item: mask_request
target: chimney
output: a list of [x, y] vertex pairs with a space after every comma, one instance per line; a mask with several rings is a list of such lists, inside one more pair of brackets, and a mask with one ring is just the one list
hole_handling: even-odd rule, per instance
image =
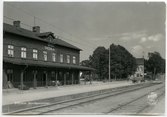
[[40, 33], [40, 27], [38, 26], [34, 26], [33, 28], [33, 32]]
[[13, 25], [16, 27], [20, 28], [20, 21], [13, 21]]

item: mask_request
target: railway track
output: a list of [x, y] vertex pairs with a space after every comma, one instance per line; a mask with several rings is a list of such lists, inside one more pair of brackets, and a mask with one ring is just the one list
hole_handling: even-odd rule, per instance
[[[134, 115], [143, 114], [142, 111], [149, 107], [151, 103], [153, 104], [156, 102], [152, 102], [150, 101], [149, 103], [148, 95], [148, 93], [147, 93], [143, 95], [130, 101], [118, 106], [118, 107], [113, 108], [110, 110], [104, 113], [105, 114], [117, 114], [115, 115], [122, 114], [127, 114]], [[165, 92], [165, 88], [164, 87], [166, 86], [162, 86], [162, 87], [156, 89], [150, 92], [153, 92], [159, 95], [158, 96], [156, 99], [157, 100], [161, 98], [163, 95], [164, 97]], [[147, 98], [148, 100], [146, 100]]]
[[[119, 95], [125, 93], [133, 92], [144, 88], [154, 86], [153, 84], [149, 84], [145, 85], [142, 85], [134, 87], [131, 87], [126, 89], [122, 89], [117, 91], [111, 92], [109, 94], [109, 92], [98, 95], [96, 95], [85, 97], [72, 100], [64, 101], [65, 102], [60, 102], [56, 103], [43, 106], [41, 106], [25, 109], [20, 110], [8, 113], [6, 114], [17, 114], [15, 115], [22, 114], [44, 114], [53, 113], [51, 112], [56, 111], [67, 108], [72, 107], [86, 103], [88, 103], [94, 101], [101, 100], [105, 98], [107, 98], [113, 96]], [[108, 113], [110, 113], [109, 111]]]

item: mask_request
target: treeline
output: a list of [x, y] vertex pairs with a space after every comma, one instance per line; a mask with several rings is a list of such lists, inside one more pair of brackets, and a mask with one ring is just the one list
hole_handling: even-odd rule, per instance
[[[130, 53], [122, 46], [121, 45], [117, 45], [111, 44], [110, 47], [110, 78], [125, 78], [129, 75], [133, 74], [136, 70], [136, 66], [137, 68], [135, 57]], [[95, 74], [97, 74], [98, 75], [100, 80], [107, 78], [108, 80], [109, 74], [109, 49], [107, 49], [103, 47], [100, 46], [95, 49], [92, 55], [90, 55], [89, 60], [85, 60], [81, 62], [81, 65], [94, 68], [96, 69]], [[87, 72], [84, 72], [84, 74], [87, 74]]]
[[[110, 47], [110, 77], [111, 79], [116, 78], [127, 78], [129, 74], [130, 75], [134, 74], [136, 70], [137, 66], [136, 62], [136, 58], [127, 50], [122, 46], [121, 45], [117, 45], [111, 44]], [[97, 77], [101, 80], [110, 78], [109, 77], [109, 49], [104, 48], [106, 47], [99, 46], [94, 50], [93, 54], [89, 56], [89, 60], [85, 60], [80, 63], [80, 65], [89, 67], [93, 68], [97, 69], [93, 72], [99, 76]], [[155, 76], [158, 73], [165, 73], [165, 61], [158, 52], [153, 52], [155, 53], [148, 53], [148, 60], [144, 60], [145, 69], [145, 73], [150, 72]], [[83, 72], [84, 75], [88, 75], [90, 73], [88, 72]]]
[[148, 72], [152, 74], [153, 79], [155, 79], [155, 76], [159, 73], [164, 74], [165, 72], [165, 59], [162, 58], [160, 54], [161, 53], [155, 52], [151, 53], [148, 53], [148, 60], [144, 60], [145, 72], [148, 73]]

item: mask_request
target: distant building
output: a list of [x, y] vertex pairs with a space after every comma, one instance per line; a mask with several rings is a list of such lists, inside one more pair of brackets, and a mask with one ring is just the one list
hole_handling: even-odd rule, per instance
[[144, 77], [144, 58], [136, 58], [137, 67], [136, 71], [134, 75], [134, 77]]
[[3, 26], [3, 70], [6, 74], [7, 76], [7, 80], [11, 82], [15, 88], [16, 87], [22, 83], [30, 87], [34, 86], [33, 82], [36, 82], [38, 87], [43, 86], [47, 86], [52, 85], [51, 83], [52, 81], [56, 81], [58, 80], [62, 85], [73, 84], [78, 84], [79, 82], [79, 72], [82, 71], [89, 71], [93, 70], [92, 68], [80, 66], [79, 64], [80, 60], [80, 53], [81, 49], [70, 44], [64, 41], [57, 36], [55, 38], [54, 33], [50, 32], [48, 32], [40, 33], [40, 27], [38, 26], [33, 27], [32, 31], [24, 29], [20, 27], [20, 21], [15, 21], [14, 20], [13, 25], [11, 25], [4, 23]]

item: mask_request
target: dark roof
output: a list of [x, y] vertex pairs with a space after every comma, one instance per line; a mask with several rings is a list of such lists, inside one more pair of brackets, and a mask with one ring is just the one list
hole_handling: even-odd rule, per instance
[[3, 25], [3, 29], [4, 31], [19, 35], [31, 38], [36, 39], [43, 41], [46, 41], [42, 39], [35, 35], [35, 33], [31, 31], [21, 28], [18, 28], [14, 26], [4, 23]]
[[144, 59], [142, 58], [136, 58], [136, 61], [137, 65], [144, 65]]
[[46, 32], [42, 33], [37, 33], [36, 35], [40, 37], [45, 36], [53, 35], [55, 33], [49, 32]]
[[[12, 25], [11, 25], [4, 23], [3, 24], [3, 29], [4, 31], [18, 35], [19, 35], [30, 38], [42, 41], [51, 43], [50, 41], [46, 40], [45, 40], [39, 37], [42, 36], [52, 34], [53, 34], [52, 32], [40, 33], [38, 34], [33, 32], [29, 30], [24, 29], [20, 27], [19, 28]], [[70, 48], [78, 50], [82, 50], [81, 49], [74, 46], [60, 39], [53, 39], [57, 41], [53, 41], [53, 44], [59, 45]]]
[[78, 50], [82, 50], [81, 49], [74, 46], [60, 39], [55, 39], [53, 40], [55, 44], [67, 47], [72, 48], [74, 48]]
[[91, 70], [95, 70], [95, 69], [87, 67], [76, 65], [71, 65], [58, 63], [48, 62], [41, 61], [37, 61], [33, 60], [35, 61], [32, 60], [20, 59], [15, 58], [3, 57], [3, 61], [6, 62], [15, 64], [20, 65], [36, 66], [45, 67], [49, 67], [60, 68], [73, 69], [77, 69], [82, 71]]

